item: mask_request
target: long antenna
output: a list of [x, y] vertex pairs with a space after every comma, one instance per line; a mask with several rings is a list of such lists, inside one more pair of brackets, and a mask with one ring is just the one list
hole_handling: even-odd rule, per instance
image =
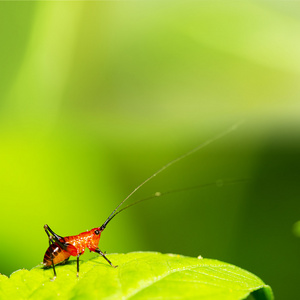
[[145, 180], [139, 185], [121, 202], [114, 210], [103, 224], [100, 229], [101, 231], [105, 229], [110, 220], [118, 213], [117, 211], [119, 207], [123, 205], [123, 203], [127, 201], [133, 194], [145, 184], [159, 174], [169, 167], [183, 159], [203, 148], [207, 146], [217, 140], [227, 135], [235, 130], [240, 126], [242, 122], [238, 122], [221, 133], [212, 138], [208, 140], [191, 150], [171, 161], [162, 167], [157, 171]]
[[157, 192], [145, 198], [138, 200], [135, 202], [130, 204], [115, 212], [111, 217], [109, 221], [111, 220], [117, 215], [121, 212], [133, 206], [142, 202], [156, 198], [170, 194], [186, 191], [188, 191], [200, 188], [204, 188], [214, 186], [219, 187], [224, 185], [241, 183], [246, 182], [247, 182], [251, 179], [248, 178], [238, 178], [240, 179], [222, 180], [217, 180], [217, 181], [204, 184], [201, 184], [193, 186], [181, 188], [163, 192]]

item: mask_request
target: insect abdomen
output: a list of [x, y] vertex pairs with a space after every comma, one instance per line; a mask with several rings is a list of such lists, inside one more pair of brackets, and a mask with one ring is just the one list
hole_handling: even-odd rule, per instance
[[[58, 244], [54, 243], [50, 245], [45, 254], [43, 262], [44, 266], [47, 267], [52, 266], [52, 260], [54, 264], [58, 264], [64, 262], [69, 259], [70, 255], [71, 254], [61, 248]], [[52, 254], [52, 258], [51, 260], [51, 256]]]

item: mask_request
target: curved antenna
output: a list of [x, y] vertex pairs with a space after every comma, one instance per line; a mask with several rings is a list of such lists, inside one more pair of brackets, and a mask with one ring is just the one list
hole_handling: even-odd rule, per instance
[[136, 201], [136, 202], [132, 203], [117, 211], [113, 214], [109, 220], [110, 221], [111, 220], [117, 215], [121, 212], [133, 206], [142, 202], [170, 194], [186, 191], [193, 190], [193, 189], [204, 188], [214, 186], [220, 187], [224, 185], [241, 183], [246, 182], [247, 182], [251, 179], [248, 178], [239, 178], [241, 179], [222, 180], [218, 180], [214, 182], [203, 184], [182, 188], [172, 190], [164, 192], [157, 192], [145, 198]]
[[121, 202], [114, 210], [100, 228], [101, 231], [105, 229], [110, 220], [118, 213], [117, 211], [119, 207], [123, 205], [123, 203], [127, 201], [133, 194], [145, 184], [156, 176], [163, 171], [174, 164], [194, 153], [210, 144], [215, 141], [223, 137], [237, 129], [241, 124], [242, 122], [240, 121], [227, 129], [221, 133], [210, 139], [199, 145], [198, 146], [182, 155], [171, 161], [162, 167], [157, 171], [145, 180], [139, 185]]

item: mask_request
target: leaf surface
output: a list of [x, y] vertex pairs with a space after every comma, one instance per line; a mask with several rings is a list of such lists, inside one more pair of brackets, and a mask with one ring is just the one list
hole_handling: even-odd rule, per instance
[[24, 269], [14, 272], [9, 278], [0, 274], [0, 299], [62, 299], [66, 300], [85, 299], [179, 299], [208, 299], [212, 300], [221, 299], [231, 300], [245, 299], [251, 294], [254, 299], [265, 300], [273, 300], [272, 289], [255, 275], [233, 265], [215, 260], [194, 258], [171, 254], [164, 254], [152, 252], [136, 252], [125, 254], [112, 254], [106, 256], [119, 268], [112, 268], [101, 256], [85, 262], [81, 262], [79, 279], [76, 275], [76, 262], [72, 261], [64, 265], [56, 266], [57, 278], [53, 280], [53, 269], [43, 269], [40, 265], [29, 271]]

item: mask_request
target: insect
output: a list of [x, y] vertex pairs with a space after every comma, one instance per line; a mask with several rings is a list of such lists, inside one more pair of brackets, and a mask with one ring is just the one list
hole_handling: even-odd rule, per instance
[[55, 265], [67, 262], [71, 255], [72, 256], [77, 257], [77, 276], [79, 276], [79, 258], [84, 253], [86, 248], [93, 252], [100, 254], [112, 267], [117, 268], [112, 263], [100, 249], [98, 246], [101, 234], [111, 220], [120, 212], [142, 201], [153, 198], [162, 194], [157, 192], [155, 195], [131, 204], [119, 210], [119, 209], [137, 190], [154, 177], [163, 171], [167, 168], [188, 156], [224, 136], [236, 129], [239, 124], [235, 124], [235, 125], [211, 139], [201, 144], [195, 148], [171, 161], [165, 165], [135, 188], [113, 211], [102, 225], [85, 232], [83, 232], [77, 235], [64, 237], [60, 236], [53, 231], [48, 225], [44, 225], [45, 231], [49, 239], [49, 246], [45, 253], [43, 263], [44, 267], [48, 268], [52, 266], [54, 274], [54, 278], [56, 278], [56, 274]]

